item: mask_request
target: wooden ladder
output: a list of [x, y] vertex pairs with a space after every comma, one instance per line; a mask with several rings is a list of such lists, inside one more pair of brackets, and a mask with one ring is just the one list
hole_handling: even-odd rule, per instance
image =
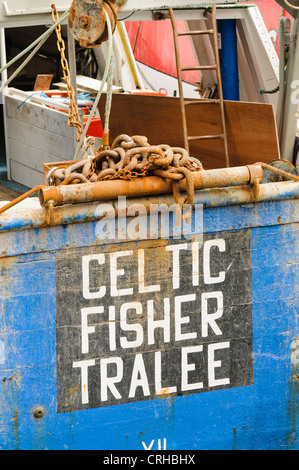
[[[184, 140], [184, 147], [189, 152], [189, 141], [212, 139], [220, 139], [223, 141], [226, 167], [229, 167], [229, 161], [226, 129], [222, 87], [220, 67], [218, 48], [216, 13], [216, 7], [215, 3], [212, 7], [212, 29], [195, 31], [177, 32], [173, 10], [169, 8], [169, 12], [172, 25], [174, 40], [178, 83], [183, 130]], [[188, 136], [185, 107], [191, 105], [202, 105], [207, 103], [212, 103], [220, 106], [221, 118], [222, 133], [213, 135]], [[215, 64], [209, 65], [187, 66], [181, 68], [178, 39], [181, 36], [202, 35], [204, 34], [208, 34], [213, 36], [213, 45], [215, 60]], [[217, 75], [218, 95], [219, 99], [202, 99], [185, 101], [183, 94], [182, 72], [188, 70], [215, 70]]]

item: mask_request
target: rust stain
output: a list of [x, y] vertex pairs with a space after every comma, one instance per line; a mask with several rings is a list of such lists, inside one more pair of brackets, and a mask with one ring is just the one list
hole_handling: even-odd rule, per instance
[[14, 415], [13, 422], [14, 420], [14, 429], [16, 445], [16, 448], [18, 451], [19, 447], [19, 427], [18, 412], [19, 411], [15, 410]]
[[69, 388], [69, 398], [71, 405], [72, 410], [74, 411], [76, 408], [75, 404], [78, 399], [80, 393], [80, 389], [79, 385], [77, 386], [73, 386]]
[[69, 25], [74, 38], [79, 41], [80, 46], [89, 48], [99, 46], [104, 41], [108, 40], [108, 32], [106, 22], [106, 12], [108, 16], [111, 24], [112, 33], [115, 29], [117, 20], [117, 14], [114, 0], [108, 3], [101, 0], [95, 0], [91, 2], [73, 0], [70, 8], [69, 21]]
[[13, 379], [18, 386], [20, 385], [21, 375], [20, 373], [17, 373], [13, 375], [10, 379], [12, 381]]
[[116, 0], [117, 8], [117, 12], [121, 12], [123, 7], [127, 2], [127, 0]]
[[169, 397], [170, 393], [171, 395], [171, 391], [169, 387], [164, 388], [161, 392], [161, 393], [156, 392], [156, 395], [162, 397], [162, 398], [166, 398]]

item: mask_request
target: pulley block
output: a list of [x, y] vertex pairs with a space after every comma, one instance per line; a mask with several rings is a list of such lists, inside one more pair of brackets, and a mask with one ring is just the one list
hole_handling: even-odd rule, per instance
[[108, 39], [108, 32], [106, 18], [106, 13], [107, 13], [111, 24], [112, 32], [114, 32], [117, 21], [117, 13], [115, 5], [115, 0], [73, 0], [70, 8], [69, 17], [69, 24], [70, 30], [75, 39], [78, 41], [81, 47], [91, 48], [99, 46]]

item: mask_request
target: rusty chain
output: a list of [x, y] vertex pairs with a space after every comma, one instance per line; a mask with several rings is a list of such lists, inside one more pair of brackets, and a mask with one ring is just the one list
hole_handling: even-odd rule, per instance
[[[203, 170], [201, 162], [194, 158], [189, 156], [187, 152], [184, 148], [176, 147], [171, 147], [165, 144], [153, 146], [149, 144], [145, 136], [135, 136], [131, 137], [125, 134], [121, 134], [114, 141], [109, 150], [99, 150], [93, 158], [89, 158], [77, 161], [67, 168], [62, 168], [52, 169], [48, 174], [48, 182], [52, 185], [62, 185], [112, 180], [116, 179], [129, 180], [139, 177], [154, 175], [171, 180], [173, 185], [173, 193], [175, 201], [180, 205], [193, 203], [194, 193], [194, 188], [192, 172]], [[186, 184], [187, 196], [180, 195], [179, 181], [186, 178]]]
[[[59, 24], [55, 29], [57, 37], [57, 46], [61, 56], [61, 64], [64, 78], [66, 82], [67, 86], [67, 94], [70, 101], [69, 105], [69, 109], [68, 122], [69, 127], [77, 127], [77, 141], [79, 141], [82, 133], [82, 126], [80, 117], [77, 105], [75, 99], [75, 95], [73, 87], [71, 84], [70, 73], [68, 62], [65, 56], [65, 43], [62, 37], [61, 30], [61, 25]], [[59, 20], [59, 16], [56, 8], [53, 3], [51, 6], [53, 10], [52, 13], [52, 17], [55, 24]]]

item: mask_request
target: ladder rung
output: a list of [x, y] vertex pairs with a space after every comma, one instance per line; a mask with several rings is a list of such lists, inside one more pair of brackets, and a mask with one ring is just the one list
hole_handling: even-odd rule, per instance
[[222, 101], [218, 99], [197, 99], [199, 100], [194, 101], [196, 100], [188, 101], [184, 101], [184, 105], [186, 106], [188, 105], [199, 104], [210, 103], [214, 104], [218, 104]]
[[190, 136], [188, 137], [188, 141], [200, 140], [209, 139], [222, 139], [224, 138], [224, 134], [218, 134], [220, 135], [215, 135], [197, 136]]
[[215, 70], [217, 69], [217, 65], [215, 64], [216, 65], [211, 65], [195, 66], [181, 67], [181, 71], [194, 70]]
[[208, 30], [191, 31], [181, 32], [177, 32], [178, 37], [179, 36], [196, 35], [213, 34], [214, 32], [213, 28]]

